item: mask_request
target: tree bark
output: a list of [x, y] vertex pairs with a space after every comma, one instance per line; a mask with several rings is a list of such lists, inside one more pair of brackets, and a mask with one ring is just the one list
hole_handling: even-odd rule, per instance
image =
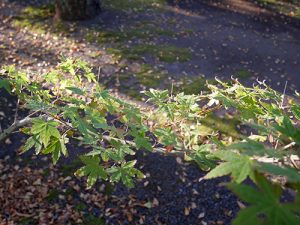
[[55, 18], [55, 19], [62, 20], [80, 20], [89, 19], [94, 17], [99, 14], [101, 10], [100, 5], [100, 0], [55, 0], [56, 13]]

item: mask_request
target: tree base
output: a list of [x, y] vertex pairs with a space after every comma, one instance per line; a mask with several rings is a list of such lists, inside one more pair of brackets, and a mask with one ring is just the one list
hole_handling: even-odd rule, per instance
[[55, 0], [56, 11], [55, 18], [55, 19], [60, 20], [73, 20], [71, 21], [77, 20], [81, 20], [90, 19], [94, 17], [100, 13], [101, 12], [100, 1], [98, 0]]

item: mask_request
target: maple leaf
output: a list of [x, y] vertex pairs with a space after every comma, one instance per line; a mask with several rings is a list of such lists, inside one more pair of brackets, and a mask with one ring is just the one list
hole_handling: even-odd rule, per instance
[[300, 120], [300, 105], [293, 105], [291, 108], [291, 110], [296, 118], [299, 120]]
[[274, 125], [275, 129], [281, 133], [283, 135], [290, 138], [291, 140], [296, 142], [299, 146], [300, 144], [300, 130], [295, 126], [293, 124], [290, 118], [286, 116], [284, 116], [283, 120], [281, 125]]
[[219, 158], [225, 161], [209, 172], [204, 178], [209, 179], [227, 175], [231, 174], [231, 175], [235, 182], [240, 183], [244, 181], [247, 177], [250, 177], [253, 181], [254, 179], [254, 172], [253, 168], [255, 165], [255, 161], [251, 160], [248, 156], [244, 155], [240, 155], [231, 151], [220, 151], [214, 154], [214, 155]]
[[35, 147], [35, 150], [36, 154], [39, 154], [42, 148], [42, 144], [41, 144], [36, 136], [31, 136], [33, 137], [28, 138], [26, 142], [22, 147], [21, 150], [21, 154], [26, 152], [32, 148]]
[[81, 161], [86, 165], [84, 166], [75, 172], [75, 176], [76, 175], [80, 177], [85, 176], [89, 177], [87, 179], [87, 187], [90, 188], [95, 184], [98, 178], [103, 178], [101, 179], [106, 180], [107, 178], [107, 174], [103, 166], [100, 165], [100, 158], [97, 156], [82, 156], [80, 157]]
[[299, 171], [287, 166], [282, 166], [276, 165], [269, 163], [264, 163], [262, 162], [257, 164], [257, 170], [262, 172], [266, 172], [273, 175], [281, 176], [285, 176], [289, 182], [294, 183], [300, 183], [300, 176]]
[[121, 166], [114, 166], [108, 169], [107, 171], [111, 176], [110, 178], [112, 182], [120, 182], [118, 181], [122, 180], [123, 184], [130, 188], [134, 187], [134, 183], [132, 179], [134, 177], [140, 178], [144, 178], [145, 177], [143, 173], [134, 167], [135, 163], [136, 165], [136, 160], [133, 160], [122, 164]]
[[0, 77], [0, 89], [3, 88], [8, 92], [11, 92], [11, 86], [9, 85], [11, 85], [9, 81], [5, 79], [1, 79]]
[[31, 129], [31, 133], [39, 137], [40, 141], [40, 142], [44, 144], [44, 147], [47, 147], [49, 143], [51, 137], [55, 137], [59, 139], [61, 136], [57, 128], [56, 128], [59, 124], [58, 122], [52, 121], [45, 121], [41, 119], [38, 118], [33, 120], [33, 124]]
[[113, 140], [113, 139], [109, 141], [113, 146], [115, 148], [106, 149], [107, 156], [112, 159], [116, 161], [122, 161], [126, 155], [134, 155], [135, 153], [127, 144], [123, 144], [119, 141]]
[[145, 130], [142, 129], [138, 130], [134, 127], [132, 127], [132, 131], [129, 133], [134, 137], [134, 141], [136, 145], [137, 149], [145, 148], [146, 149], [150, 151], [152, 150], [152, 146], [150, 142], [148, 137], [145, 134]]
[[300, 219], [299, 214], [300, 210], [300, 206], [297, 202], [287, 203], [283, 203], [280, 201], [282, 194], [282, 190], [280, 186], [276, 184], [272, 184], [262, 175], [256, 173], [255, 180], [258, 188], [243, 184], [230, 183], [228, 186], [229, 188], [244, 201], [249, 204], [249, 207], [243, 209], [238, 213], [237, 218], [233, 221], [233, 225], [251, 225], [255, 224], [260, 225], [296, 225], [300, 224]]
[[52, 138], [49, 145], [42, 151], [43, 154], [47, 154], [51, 153], [52, 155], [52, 159], [54, 164], [56, 164], [61, 155], [61, 153], [66, 156], [67, 154], [67, 150], [65, 144], [66, 140], [63, 138]]

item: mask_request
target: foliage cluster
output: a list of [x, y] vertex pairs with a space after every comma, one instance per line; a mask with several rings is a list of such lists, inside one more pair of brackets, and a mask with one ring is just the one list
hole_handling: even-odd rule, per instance
[[[145, 93], [152, 106], [147, 110], [115, 97], [99, 85], [96, 77], [89, 66], [80, 60], [65, 59], [55, 69], [38, 78], [31, 77], [11, 66], [3, 67], [0, 74], [0, 87], [18, 97], [21, 105], [30, 111], [26, 118], [16, 121], [0, 135], [0, 142], [16, 129], [19, 129], [29, 137], [23, 147], [23, 153], [33, 148], [36, 154], [50, 154], [54, 164], [63, 156], [67, 157], [74, 153], [68, 151], [69, 139], [85, 148], [87, 152], [80, 156], [84, 166], [76, 171], [75, 175], [87, 177], [87, 186], [91, 187], [100, 179], [112, 182], [121, 182], [131, 188], [134, 184], [134, 178], [142, 179], [144, 175], [135, 167], [136, 161], [131, 158], [137, 150], [155, 151], [183, 155], [185, 159], [197, 163], [202, 170], [209, 171], [205, 178], [208, 179], [228, 175], [232, 178], [227, 187], [247, 203], [247, 207], [241, 210], [232, 224], [283, 224], [290, 225], [300, 223], [300, 180], [299, 167], [294, 159], [299, 156], [300, 134], [299, 122], [300, 114], [299, 95], [292, 98], [273, 90], [262, 82], [251, 88], [245, 87], [236, 80], [225, 83], [218, 80], [213, 84], [208, 84], [209, 93], [201, 95], [175, 94], [166, 90], [157, 90], [151, 89]], [[241, 125], [238, 130], [240, 135], [232, 136], [225, 136], [214, 130], [203, 130], [202, 122], [214, 111], [230, 111], [239, 116]], [[292, 190], [294, 201], [287, 203], [281, 200], [287, 189]]]

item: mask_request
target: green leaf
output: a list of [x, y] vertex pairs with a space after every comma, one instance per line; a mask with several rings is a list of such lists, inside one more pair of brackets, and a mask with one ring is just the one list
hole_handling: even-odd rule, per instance
[[38, 118], [33, 120], [33, 124], [31, 130], [32, 134], [33, 134], [39, 137], [41, 143], [43, 143], [44, 147], [47, 147], [51, 137], [56, 137], [58, 140], [61, 136], [57, 128], [56, 128], [59, 124], [58, 122], [52, 121], [47, 121], [47, 122], [43, 120]]
[[87, 181], [87, 187], [90, 188], [96, 183], [97, 179], [102, 178], [100, 179], [106, 180], [107, 178], [107, 173], [104, 168], [104, 167], [100, 165], [100, 158], [97, 156], [81, 156], [80, 158], [85, 165], [85, 166], [76, 171], [75, 174], [76, 175], [80, 177], [84, 176], [88, 176]]
[[47, 154], [51, 153], [52, 155], [52, 159], [54, 164], [56, 164], [60, 157], [61, 157], [61, 153], [62, 154], [66, 156], [67, 154], [67, 150], [65, 145], [66, 141], [65, 139], [61, 137], [59, 138], [53, 137], [55, 138], [51, 138], [50, 144], [42, 151], [43, 154]]
[[31, 149], [35, 144], [36, 142], [33, 137], [29, 137], [31, 138], [28, 138], [26, 142], [22, 148], [21, 153], [24, 153]]
[[113, 182], [120, 182], [118, 181], [122, 180], [123, 184], [130, 188], [134, 187], [134, 183], [132, 179], [133, 177], [144, 178], [144, 176], [141, 171], [137, 170], [134, 166], [136, 164], [136, 160], [133, 160], [122, 164], [121, 166], [114, 166], [108, 169], [107, 170], [111, 177], [110, 180]]
[[243, 140], [244, 141], [234, 143], [226, 147], [227, 150], [237, 150], [242, 153], [251, 156], [267, 156], [271, 157], [282, 158], [282, 154], [274, 149], [270, 149], [266, 148], [264, 144], [260, 142], [253, 140], [249, 139]]
[[186, 156], [184, 157], [189, 160], [193, 160], [197, 163], [201, 170], [206, 171], [207, 171], [215, 167], [216, 165], [215, 158], [216, 157], [211, 154], [212, 146], [211, 144], [207, 144], [203, 145], [197, 146], [192, 147], [195, 149], [195, 153], [189, 156], [190, 157]]
[[150, 90], [144, 93], [149, 97], [149, 101], [153, 101], [151, 102], [158, 104], [156, 103], [161, 103], [167, 100], [169, 96], [169, 94], [168, 90], [166, 90], [160, 91], [162, 90], [157, 90], [150, 88]]
[[232, 174], [231, 175], [234, 181], [238, 183], [240, 183], [244, 181], [247, 177], [250, 177], [253, 181], [254, 177], [254, 172], [253, 168], [255, 164], [255, 161], [251, 160], [250, 157], [244, 155], [240, 155], [236, 153], [229, 151], [220, 151], [214, 154], [214, 155], [219, 158], [225, 161], [208, 173], [204, 178], [209, 179]]
[[42, 109], [50, 108], [50, 105], [42, 99], [36, 99], [32, 98], [34, 99], [29, 99], [27, 102], [26, 107], [31, 110], [35, 110], [36, 111]]
[[297, 119], [298, 120], [300, 120], [300, 105], [293, 105], [291, 108], [291, 110], [294, 115]]
[[75, 127], [77, 127], [80, 132], [83, 136], [87, 135], [88, 137], [91, 133], [95, 133], [96, 134], [97, 132], [91, 125], [89, 122], [84, 119], [83, 119], [78, 116], [76, 116], [76, 118], [73, 123]]
[[137, 150], [138, 149], [143, 149], [143, 148], [150, 151], [152, 150], [152, 145], [149, 140], [149, 138], [145, 136], [145, 131], [141, 130], [138, 130], [134, 127], [133, 127], [131, 132], [129, 133], [134, 137], [134, 141], [136, 145]]
[[84, 95], [85, 94], [85, 90], [84, 92], [81, 88], [75, 87], [67, 87], [65, 88], [71, 91], [75, 94], [80, 95]]
[[295, 126], [293, 124], [290, 118], [286, 116], [284, 116], [283, 120], [281, 125], [274, 125], [274, 128], [278, 131], [283, 135], [290, 138], [294, 141], [299, 145], [300, 145], [300, 130]]
[[123, 109], [124, 116], [121, 118], [127, 123], [132, 123], [134, 122], [138, 124], [141, 124], [142, 120], [142, 116], [140, 110], [136, 109], [138, 108], [132, 107], [128, 107], [127, 109], [127, 107]]
[[288, 180], [289, 182], [294, 183], [300, 183], [300, 175], [298, 171], [292, 168], [288, 167], [283, 167], [269, 163], [259, 163], [256, 168], [260, 171], [262, 172], [266, 172], [271, 174], [281, 176], [285, 176]]
[[176, 145], [177, 141], [177, 139], [176, 135], [172, 130], [171, 128], [167, 128], [163, 129], [161, 128], [159, 128], [155, 130], [154, 133], [160, 141], [163, 144], [167, 146], [170, 145]]
[[103, 116], [102, 116], [98, 110], [90, 108], [89, 108], [86, 110], [87, 112], [88, 119], [90, 119], [92, 124], [94, 128], [99, 129], [107, 129], [108, 127], [108, 123], [107, 125], [106, 118]]
[[122, 161], [126, 155], [133, 155], [136, 153], [126, 144], [124, 144], [119, 141], [113, 139], [109, 141], [113, 146], [115, 148], [111, 148], [106, 150], [107, 156], [115, 161]]
[[8, 80], [0, 78], [0, 89], [3, 88], [8, 92], [11, 93], [11, 89], [10, 82]]
[[265, 225], [263, 224], [274, 225], [296, 225], [300, 224], [300, 219], [299, 214], [296, 213], [300, 211], [300, 206], [296, 202], [288, 203], [281, 203], [282, 190], [279, 185], [271, 184], [263, 175], [258, 174], [254, 177], [258, 188], [243, 184], [230, 183], [228, 187], [244, 201], [250, 205], [247, 208], [243, 209], [238, 213], [237, 218], [233, 221], [233, 225], [247, 225], [258, 224]]

